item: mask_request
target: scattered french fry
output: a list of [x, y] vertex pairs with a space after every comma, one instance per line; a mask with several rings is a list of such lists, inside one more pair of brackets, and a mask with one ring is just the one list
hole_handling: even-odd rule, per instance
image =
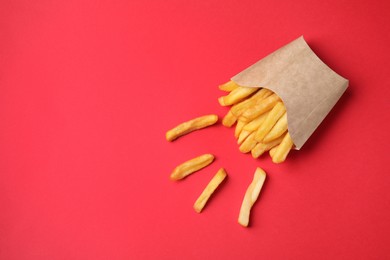
[[288, 154], [292, 148], [294, 144], [293, 143], [289, 133], [287, 133], [284, 137], [282, 141], [277, 148], [274, 155], [272, 157], [272, 161], [275, 163], [279, 163], [284, 162]]
[[264, 152], [268, 151], [281, 143], [284, 137], [285, 136], [282, 136], [270, 142], [266, 143], [257, 143], [255, 147], [251, 150], [251, 153], [253, 158], [257, 158], [263, 154]]
[[215, 157], [211, 154], [206, 154], [199, 156], [183, 163], [178, 166], [175, 168], [170, 176], [171, 180], [178, 180], [182, 179], [191, 174], [207, 166], [213, 162], [214, 158]]
[[231, 127], [232, 126], [236, 123], [237, 119], [237, 117], [233, 115], [233, 114], [230, 109], [227, 114], [224, 117], [222, 121], [222, 124], [227, 127]]
[[227, 175], [225, 170], [222, 167], [215, 175], [208, 184], [196, 201], [193, 207], [196, 212], [200, 213], [206, 204], [210, 197], [222, 182], [223, 182]]
[[263, 185], [266, 178], [266, 173], [261, 168], [257, 168], [254, 174], [254, 176], [253, 180], [247, 189], [242, 203], [238, 219], [238, 223], [243, 226], [246, 227], [248, 226], [250, 217], [250, 212], [259, 195]]
[[268, 97], [264, 99], [261, 103], [257, 104], [254, 106], [249, 108], [243, 113], [242, 114], [243, 120], [248, 121], [250, 121], [256, 118], [262, 114], [272, 109], [280, 99], [276, 94], [273, 94]]
[[264, 142], [269, 142], [281, 136], [286, 132], [288, 127], [287, 118], [287, 113], [285, 112], [283, 116], [279, 119], [275, 125], [270, 131], [264, 138]]
[[193, 131], [201, 129], [214, 124], [218, 121], [218, 116], [216, 115], [210, 114], [212, 115], [207, 115], [196, 118], [183, 123], [168, 131], [167, 131], [166, 135], [166, 139], [169, 141], [173, 141], [179, 137], [189, 133]]
[[255, 139], [259, 142], [262, 142], [264, 137], [269, 133], [279, 119], [285, 112], [285, 107], [283, 103], [282, 102], [278, 102], [270, 112], [266, 119], [265, 120], [259, 128], [256, 133]]
[[256, 145], [257, 143], [255, 139], [255, 132], [253, 132], [246, 138], [240, 146], [239, 149], [242, 153], [247, 153], [251, 151]]
[[[274, 164], [284, 162], [294, 144], [288, 131], [287, 114], [286, 109], [282, 101], [276, 94], [269, 90], [264, 88], [256, 88], [239, 86], [233, 80], [219, 86], [219, 89], [230, 93], [225, 96], [221, 96], [218, 100], [222, 106], [232, 106], [221, 122], [224, 126], [231, 127], [237, 122], [235, 129], [235, 136], [238, 140], [239, 150], [244, 153], [251, 152], [253, 158], [257, 158], [268, 150]], [[238, 218], [238, 223], [246, 228], [249, 224], [251, 211], [258, 198], [266, 178], [266, 174], [264, 170], [258, 167], [255, 172], [252, 181], [246, 190], [241, 206]], [[212, 114], [196, 118], [183, 123], [166, 132], [166, 140], [172, 141], [184, 135], [196, 130], [215, 124], [218, 120], [218, 116]], [[204, 154], [187, 161], [177, 166], [170, 175], [170, 179], [175, 181], [180, 180], [195, 172], [196, 172], [209, 165], [215, 160], [213, 154]], [[196, 212], [201, 213], [210, 198], [227, 176], [226, 171], [221, 167], [209, 182], [195, 202], [193, 207]]]
[[226, 106], [233, 105], [241, 101], [252, 94], [258, 90], [257, 88], [245, 87], [238, 87], [232, 91], [226, 96], [220, 97], [218, 100], [221, 106]]
[[239, 87], [236, 83], [232, 81], [229, 81], [219, 86], [219, 89], [223, 91], [230, 92]]

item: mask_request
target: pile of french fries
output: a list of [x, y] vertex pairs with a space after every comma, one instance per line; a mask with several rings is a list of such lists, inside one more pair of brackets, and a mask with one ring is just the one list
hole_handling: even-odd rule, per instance
[[[251, 209], [258, 197], [266, 177], [266, 173], [261, 168], [257, 168], [255, 172], [253, 180], [247, 189], [239, 212], [238, 223], [246, 228], [249, 223]], [[214, 124], [218, 121], [218, 117], [215, 115], [208, 115], [199, 117], [180, 124], [167, 132], [166, 137], [167, 141], [172, 141], [184, 135]], [[177, 166], [170, 175], [171, 180], [177, 181], [181, 180], [194, 173], [210, 165], [214, 160], [214, 155], [210, 154], [204, 154], [187, 161]], [[224, 168], [220, 168], [218, 171], [206, 186], [202, 193], [195, 202], [193, 206], [194, 210], [199, 213], [202, 211], [209, 199], [215, 191], [226, 178], [227, 174]]]
[[279, 163], [284, 162], [290, 151], [294, 146], [293, 142], [288, 131], [287, 116], [286, 109], [280, 97], [271, 91], [265, 88], [258, 88], [238, 86], [233, 80], [219, 86], [219, 89], [229, 93], [225, 96], [221, 96], [218, 100], [221, 106], [231, 106], [230, 109], [223, 119], [222, 124], [227, 127], [231, 127], [236, 124], [234, 136], [236, 136], [240, 151], [244, 153], [251, 153], [254, 158], [258, 158], [264, 153], [268, 151], [274, 163]]

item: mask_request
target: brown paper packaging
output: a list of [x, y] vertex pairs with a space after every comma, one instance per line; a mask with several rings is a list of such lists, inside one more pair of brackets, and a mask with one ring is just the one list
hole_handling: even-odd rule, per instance
[[323, 120], [342, 95], [348, 86], [348, 80], [342, 77], [329, 68], [325, 63], [320, 60], [310, 48], [302, 36], [272, 53], [230, 79], [241, 86], [254, 87], [262, 87], [270, 89], [280, 97], [286, 106], [288, 123], [288, 130], [295, 145], [296, 149], [300, 149]]

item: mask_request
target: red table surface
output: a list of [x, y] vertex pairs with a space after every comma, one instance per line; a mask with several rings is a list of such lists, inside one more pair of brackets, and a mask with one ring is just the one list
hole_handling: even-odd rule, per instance
[[[389, 259], [390, 208], [389, 117], [390, 104], [389, 79], [389, 1], [157, 1], [23, 1], [7, 0], [0, 3], [0, 259]], [[292, 152], [284, 164], [274, 165], [267, 155], [255, 161], [250, 155], [239, 153], [232, 129], [217, 125], [188, 135], [172, 143], [165, 141], [165, 132], [180, 122], [205, 114], [216, 113], [221, 119], [228, 110], [218, 104], [217, 98], [224, 94], [216, 87], [258, 60], [300, 36], [304, 37], [318, 56], [340, 75], [350, 80], [350, 86], [331, 112], [301, 150]], [[251, 226], [245, 229], [236, 222], [245, 191], [257, 166], [267, 171], [267, 180], [251, 215]], [[204, 153], [213, 153], [217, 158], [212, 165], [180, 182], [169, 181], [169, 175], [177, 164]], [[193, 203], [220, 166], [226, 169], [228, 177], [201, 214], [194, 213]]]

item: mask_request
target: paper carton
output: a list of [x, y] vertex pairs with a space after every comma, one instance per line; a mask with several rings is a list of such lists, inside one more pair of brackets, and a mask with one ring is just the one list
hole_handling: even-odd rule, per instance
[[342, 77], [329, 68], [325, 63], [320, 60], [310, 48], [302, 36], [277, 50], [241, 72], [230, 79], [242, 86], [268, 88], [277, 94], [283, 101], [286, 107], [288, 122], [288, 130], [295, 145], [298, 150], [300, 149], [323, 120], [345, 91], [348, 85], [348, 80]]

